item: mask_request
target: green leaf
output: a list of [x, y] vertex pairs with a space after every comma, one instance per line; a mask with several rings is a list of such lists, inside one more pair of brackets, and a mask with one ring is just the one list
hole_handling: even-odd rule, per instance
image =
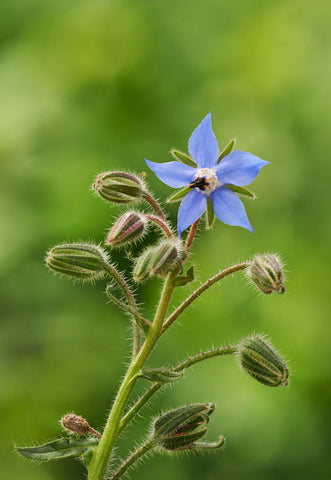
[[187, 154], [178, 150], [174, 149], [173, 148], [170, 152], [174, 159], [183, 163], [194, 168], [197, 168], [197, 165], [195, 161]]
[[215, 214], [213, 208], [212, 203], [210, 199], [208, 199], [206, 214], [206, 227], [207, 229], [211, 229], [215, 221]]
[[16, 450], [22, 455], [28, 458], [41, 461], [45, 461], [62, 458], [80, 456], [86, 453], [90, 448], [95, 446], [99, 443], [99, 439], [93, 438], [86, 438], [80, 439], [64, 437], [46, 444], [34, 447], [16, 447]]
[[187, 271], [185, 275], [178, 276], [173, 282], [173, 285], [176, 286], [183, 286], [193, 281], [194, 279], [194, 268], [192, 265]]
[[170, 383], [178, 380], [183, 376], [183, 372], [175, 372], [168, 370], [164, 368], [151, 369], [147, 368], [143, 368], [139, 373], [138, 375], [139, 377], [147, 379], [154, 382], [163, 383]]
[[231, 189], [234, 192], [242, 195], [247, 196], [253, 199], [256, 199], [256, 195], [252, 192], [246, 188], [228, 184], [227, 187]]
[[167, 202], [170, 203], [178, 201], [180, 201], [185, 197], [187, 193], [189, 193], [192, 189], [191, 187], [187, 186], [177, 191], [167, 199]]
[[235, 139], [232, 139], [225, 147], [221, 153], [220, 154], [218, 159], [218, 163], [220, 163], [221, 160], [231, 152], [235, 144]]

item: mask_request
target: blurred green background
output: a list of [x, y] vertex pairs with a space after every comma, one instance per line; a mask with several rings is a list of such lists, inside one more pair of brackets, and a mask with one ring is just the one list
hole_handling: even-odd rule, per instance
[[[287, 295], [264, 298], [252, 291], [241, 273], [208, 291], [159, 344], [148, 365], [171, 365], [211, 346], [231, 344], [252, 332], [265, 332], [288, 360], [292, 375], [290, 389], [267, 389], [239, 371], [232, 358], [210, 360], [187, 372], [183, 381], [161, 392], [153, 403], [153, 413], [190, 402], [214, 401], [218, 406], [210, 424], [209, 440], [220, 434], [227, 436], [227, 448], [218, 455], [155, 456], [133, 473], [132, 478], [168, 480], [252, 479], [256, 480], [330, 478], [330, 376], [328, 303], [330, 223], [327, 210], [329, 195], [326, 178], [330, 172], [330, 5], [329, 1], [203, 0], [78, 1], [58, 0], [2, 0], [0, 8], [0, 85], [1, 227], [0, 246], [1, 280], [0, 397], [1, 419], [1, 478], [32, 480], [84, 479], [82, 465], [70, 460], [38, 466], [24, 461], [13, 453], [13, 441], [20, 445], [37, 444], [61, 435], [58, 421], [62, 414], [73, 411], [86, 417], [95, 428], [101, 428], [129, 356], [128, 319], [105, 301], [103, 282], [92, 287], [66, 281], [51, 275], [43, 265], [44, 252], [57, 242], [93, 239], [99, 242], [120, 209], [102, 202], [88, 190], [96, 173], [111, 169], [145, 170], [144, 157], [160, 162], [169, 160], [168, 151], [174, 146], [185, 151], [189, 135], [209, 111], [213, 112], [213, 128], [221, 146], [235, 135], [238, 147], [271, 162], [253, 183], [259, 200], [245, 202], [255, 234], [217, 222], [212, 232], [202, 231], [192, 249], [199, 279], [177, 292], [174, 303], [219, 269], [261, 251], [280, 252], [287, 264]], [[150, 414], [147, 410], [120, 442], [118, 453], [122, 455], [145, 435], [150, 423]], [[151, 315], [161, 283], [155, 279], [138, 290], [139, 301], [146, 303], [145, 316]], [[172, 191], [149, 173], [151, 190], [164, 200]], [[122, 268], [129, 265], [121, 252], [115, 254]], [[171, 217], [175, 222], [177, 205], [171, 205]]]

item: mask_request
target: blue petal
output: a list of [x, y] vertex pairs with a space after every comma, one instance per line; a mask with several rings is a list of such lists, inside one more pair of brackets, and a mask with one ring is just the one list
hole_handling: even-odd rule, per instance
[[207, 203], [208, 197], [200, 193], [195, 189], [187, 194], [181, 203], [178, 212], [178, 221], [177, 225], [178, 235], [179, 237], [183, 231], [201, 217], [205, 211], [207, 207]]
[[227, 187], [219, 187], [210, 196], [215, 214], [219, 220], [228, 225], [240, 226], [252, 232], [253, 232], [252, 226], [251, 226], [246, 213], [245, 208], [243, 204], [239, 198], [232, 190]]
[[169, 162], [163, 163], [158, 163], [150, 161], [145, 159], [147, 165], [157, 176], [162, 182], [169, 186], [174, 188], [178, 188], [186, 186], [191, 182], [193, 178], [196, 173], [196, 169], [176, 161]]
[[219, 147], [214, 133], [212, 129], [211, 120], [211, 113], [209, 113], [203, 120], [200, 124], [194, 131], [189, 139], [188, 148], [190, 154], [197, 164], [199, 168], [209, 168], [215, 166], [217, 163], [219, 155]]
[[240, 151], [235, 151], [223, 158], [216, 169], [216, 173], [219, 180], [223, 185], [229, 184], [239, 186], [249, 185], [256, 177], [263, 166], [269, 163], [249, 153]]

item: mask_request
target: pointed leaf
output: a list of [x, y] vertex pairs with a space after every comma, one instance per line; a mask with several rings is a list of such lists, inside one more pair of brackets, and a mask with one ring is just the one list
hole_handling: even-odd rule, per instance
[[218, 159], [218, 163], [220, 163], [221, 160], [231, 152], [235, 144], [236, 139], [232, 139], [225, 147], [221, 153], [220, 154]]
[[179, 190], [172, 195], [167, 199], [167, 202], [170, 203], [178, 201], [181, 201], [192, 189], [192, 188], [188, 186]]
[[164, 368], [159, 368], [155, 369], [143, 368], [138, 375], [139, 377], [147, 379], [153, 382], [164, 383], [170, 383], [178, 380], [183, 376], [183, 372], [174, 372], [170, 370], [168, 370]]
[[46, 461], [54, 459], [64, 458], [74, 456], [79, 456], [86, 453], [90, 447], [96, 446], [99, 442], [99, 439], [93, 438], [75, 439], [77, 438], [66, 438], [64, 437], [46, 444], [34, 447], [16, 447], [17, 451], [22, 455], [29, 458], [41, 461]]
[[196, 163], [191, 157], [191, 156], [185, 153], [175, 149], [172, 149], [170, 152], [174, 159], [179, 161], [187, 165], [192, 167], [197, 168], [197, 164]]
[[178, 276], [173, 282], [173, 285], [176, 286], [183, 286], [193, 281], [194, 279], [194, 268], [192, 265], [187, 271], [185, 275]]
[[208, 201], [206, 213], [206, 227], [207, 229], [211, 229], [214, 224], [215, 220], [215, 215], [212, 204], [210, 199], [208, 199]]
[[237, 186], [228, 184], [227, 187], [231, 189], [234, 192], [242, 195], [247, 196], [253, 199], [256, 199], [256, 195], [251, 191], [244, 187]]

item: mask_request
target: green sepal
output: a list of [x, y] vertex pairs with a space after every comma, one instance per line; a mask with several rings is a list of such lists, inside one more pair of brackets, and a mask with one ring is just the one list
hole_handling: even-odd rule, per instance
[[151, 369], [147, 368], [144, 368], [139, 372], [138, 377], [144, 378], [153, 382], [164, 383], [169, 383], [180, 380], [183, 376], [183, 372], [176, 372], [162, 368]]
[[235, 139], [231, 139], [220, 154], [218, 159], [218, 163], [226, 156], [231, 152], [234, 146], [236, 141]]
[[173, 285], [177, 287], [178, 286], [183, 286], [193, 281], [194, 279], [194, 267], [192, 266], [187, 270], [186, 274], [176, 277], [174, 281], [173, 280]]
[[99, 443], [99, 439], [95, 438], [86, 438], [80, 439], [63, 437], [43, 445], [32, 447], [16, 447], [16, 450], [22, 455], [28, 458], [43, 461], [53, 460], [63, 458], [80, 456], [87, 453], [90, 448], [95, 446]]
[[167, 202], [170, 203], [180, 201], [193, 189], [191, 187], [187, 186], [177, 191], [167, 199]]
[[257, 198], [255, 194], [251, 191], [244, 187], [237, 186], [228, 184], [227, 187], [231, 189], [234, 193], [237, 193], [241, 195], [247, 196], [253, 199], [255, 199]]
[[211, 229], [214, 224], [215, 220], [215, 215], [210, 197], [208, 200], [206, 214], [206, 227], [207, 229]]
[[218, 441], [214, 442], [201, 442], [195, 443], [194, 448], [204, 450], [212, 450], [220, 448], [224, 446], [225, 440], [223, 436], [220, 436]]
[[191, 167], [196, 168], [197, 168], [197, 165], [195, 161], [187, 154], [176, 149], [172, 149], [170, 152], [174, 159], [179, 161]]
[[195, 442], [204, 436], [207, 432], [207, 427], [204, 425], [200, 425], [193, 431], [184, 432], [180, 431], [172, 436], [163, 438], [159, 440], [159, 444], [164, 448], [171, 451], [188, 449], [192, 446], [196, 446]]

